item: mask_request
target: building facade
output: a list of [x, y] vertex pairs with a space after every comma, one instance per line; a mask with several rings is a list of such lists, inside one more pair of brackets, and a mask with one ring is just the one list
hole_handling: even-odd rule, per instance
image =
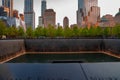
[[3, 17], [9, 17], [9, 8], [2, 6], [0, 8], [0, 16]]
[[116, 24], [120, 24], [120, 7], [119, 10], [117, 14], [115, 15], [114, 19]]
[[115, 25], [115, 21], [113, 16], [109, 14], [107, 14], [103, 16], [100, 21], [100, 25], [98, 26], [103, 27], [114, 27]]
[[2, 6], [10, 8], [9, 9], [9, 17], [13, 17], [13, 0], [2, 0]]
[[44, 21], [44, 27], [48, 27], [48, 25], [51, 25], [55, 27], [56, 25], [55, 26], [56, 22], [56, 11], [55, 13], [53, 9], [46, 9], [44, 13], [43, 19]]
[[63, 25], [64, 29], [65, 27], [69, 27], [69, 21], [68, 17], [64, 17], [63, 21]]
[[39, 24], [38, 22], [39, 26], [43, 27], [44, 26], [43, 23], [43, 17], [41, 15], [39, 18]]
[[42, 0], [41, 3], [41, 16], [39, 16], [38, 21], [38, 25], [40, 26], [44, 26], [44, 17], [43, 19], [44, 13], [47, 7], [46, 2], [47, 4], [46, 0]]
[[33, 3], [34, 5], [33, 0], [23, 0], [25, 1], [24, 4], [24, 15], [25, 19], [26, 27], [32, 27], [32, 29], [35, 29], [35, 13], [33, 7]]
[[78, 0], [78, 4], [77, 17], [77, 25], [80, 26], [89, 26], [96, 25], [100, 19], [100, 7], [98, 7], [98, 0]]
[[47, 6], [46, 5], [46, 0], [42, 0], [41, 3], [41, 16], [43, 16]]

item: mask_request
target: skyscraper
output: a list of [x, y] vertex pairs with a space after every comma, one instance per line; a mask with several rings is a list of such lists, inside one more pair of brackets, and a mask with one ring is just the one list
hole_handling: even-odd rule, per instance
[[38, 22], [39, 26], [44, 26], [44, 18], [43, 18], [45, 10], [46, 10], [46, 0], [42, 0], [41, 3], [41, 16], [39, 16], [39, 22], [38, 20], [39, 24]]
[[47, 27], [49, 26], [47, 25], [51, 25], [55, 27], [56, 21], [56, 14], [53, 9], [46, 9], [43, 17], [44, 21], [44, 26]]
[[98, 7], [98, 0], [78, 0], [78, 4], [77, 17], [77, 22], [78, 26], [82, 26], [95, 25], [97, 24], [100, 18], [100, 7]]
[[41, 5], [41, 16], [43, 16], [46, 9], [46, 0], [42, 0]]
[[63, 21], [63, 25], [64, 29], [65, 27], [69, 27], [69, 21], [68, 17], [64, 17]]
[[9, 9], [9, 17], [13, 17], [13, 0], [2, 0], [2, 4], [4, 7], [8, 7]]
[[26, 27], [33, 27], [31, 28], [35, 29], [35, 13], [33, 7], [33, 3], [34, 5], [33, 0], [25, 0], [24, 5], [24, 13], [25, 19]]

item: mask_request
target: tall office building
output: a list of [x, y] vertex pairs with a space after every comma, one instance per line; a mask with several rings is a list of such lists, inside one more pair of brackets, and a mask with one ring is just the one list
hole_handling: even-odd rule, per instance
[[98, 7], [98, 0], [78, 0], [78, 4], [77, 17], [77, 22], [78, 26], [85, 26], [92, 25], [96, 25], [100, 19], [100, 7]]
[[2, 0], [2, 6], [10, 8], [9, 9], [9, 17], [13, 17], [13, 0]]
[[46, 9], [46, 0], [42, 0], [41, 3], [41, 16], [43, 16]]
[[46, 9], [43, 17], [44, 21], [44, 26], [47, 27], [49, 26], [47, 25], [51, 25], [55, 27], [56, 21], [56, 14], [53, 9]]
[[68, 17], [64, 17], [63, 21], [63, 25], [64, 29], [65, 27], [69, 27], [69, 21]]
[[24, 15], [25, 19], [26, 27], [33, 27], [31, 28], [35, 29], [35, 13], [33, 7], [33, 3], [34, 5], [33, 0], [25, 0], [24, 5]]
[[46, 0], [42, 0], [41, 3], [41, 16], [39, 16], [39, 22], [38, 20], [39, 24], [38, 22], [39, 26], [44, 26], [44, 18], [43, 18], [45, 10], [46, 10], [47, 5], [46, 4]]
[[43, 17], [41, 16], [40, 15], [38, 21], [39, 19], [38, 23], [38, 27], [39, 26], [43, 27], [44, 26], [43, 23], [44, 25], [43, 21]]

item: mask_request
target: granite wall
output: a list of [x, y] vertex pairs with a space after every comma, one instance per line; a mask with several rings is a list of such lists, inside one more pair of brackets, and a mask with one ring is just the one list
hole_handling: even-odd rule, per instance
[[102, 45], [103, 43], [102, 39], [33, 39], [35, 40], [30, 39], [26, 39], [25, 42], [25, 47], [27, 52], [72, 52], [87, 51], [98, 51], [102, 49]]
[[5, 59], [8, 58], [9, 58], [16, 55], [24, 52], [25, 50], [24, 44], [24, 40], [0, 40], [0, 61]]
[[120, 54], [120, 39], [107, 39], [103, 40], [104, 42], [103, 41], [104, 44], [103, 45], [105, 46], [105, 50], [106, 52], [110, 52], [116, 54]]
[[116, 54], [120, 54], [120, 39], [36, 39], [34, 40], [30, 39], [26, 39], [25, 42], [25, 47], [27, 52], [72, 52], [87, 51], [101, 51], [110, 52]]

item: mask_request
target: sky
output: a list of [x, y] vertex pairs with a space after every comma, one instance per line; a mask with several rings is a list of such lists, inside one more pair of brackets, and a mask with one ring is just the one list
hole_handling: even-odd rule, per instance
[[[47, 9], [52, 9], [50, 8], [54, 9], [54, 10], [56, 13], [56, 24], [59, 23], [61, 24], [59, 25], [63, 25], [63, 19], [66, 15], [69, 19], [70, 24], [76, 24], [76, 13], [78, 6], [78, 0], [46, 0], [47, 2]], [[118, 11], [120, 7], [120, 0], [98, 0], [98, 5], [101, 9], [101, 16], [105, 15], [106, 14], [110, 14], [114, 16]], [[35, 17], [36, 15], [36, 27], [38, 24], [38, 16], [42, 15], [41, 14], [41, 0], [34, 0], [34, 10], [36, 14]], [[24, 11], [24, 0], [14, 0], [14, 9], [20, 10], [19, 11], [19, 13], [23, 13]], [[0, 6], [2, 3], [1, 1], [3, 0], [0, 0]]]

